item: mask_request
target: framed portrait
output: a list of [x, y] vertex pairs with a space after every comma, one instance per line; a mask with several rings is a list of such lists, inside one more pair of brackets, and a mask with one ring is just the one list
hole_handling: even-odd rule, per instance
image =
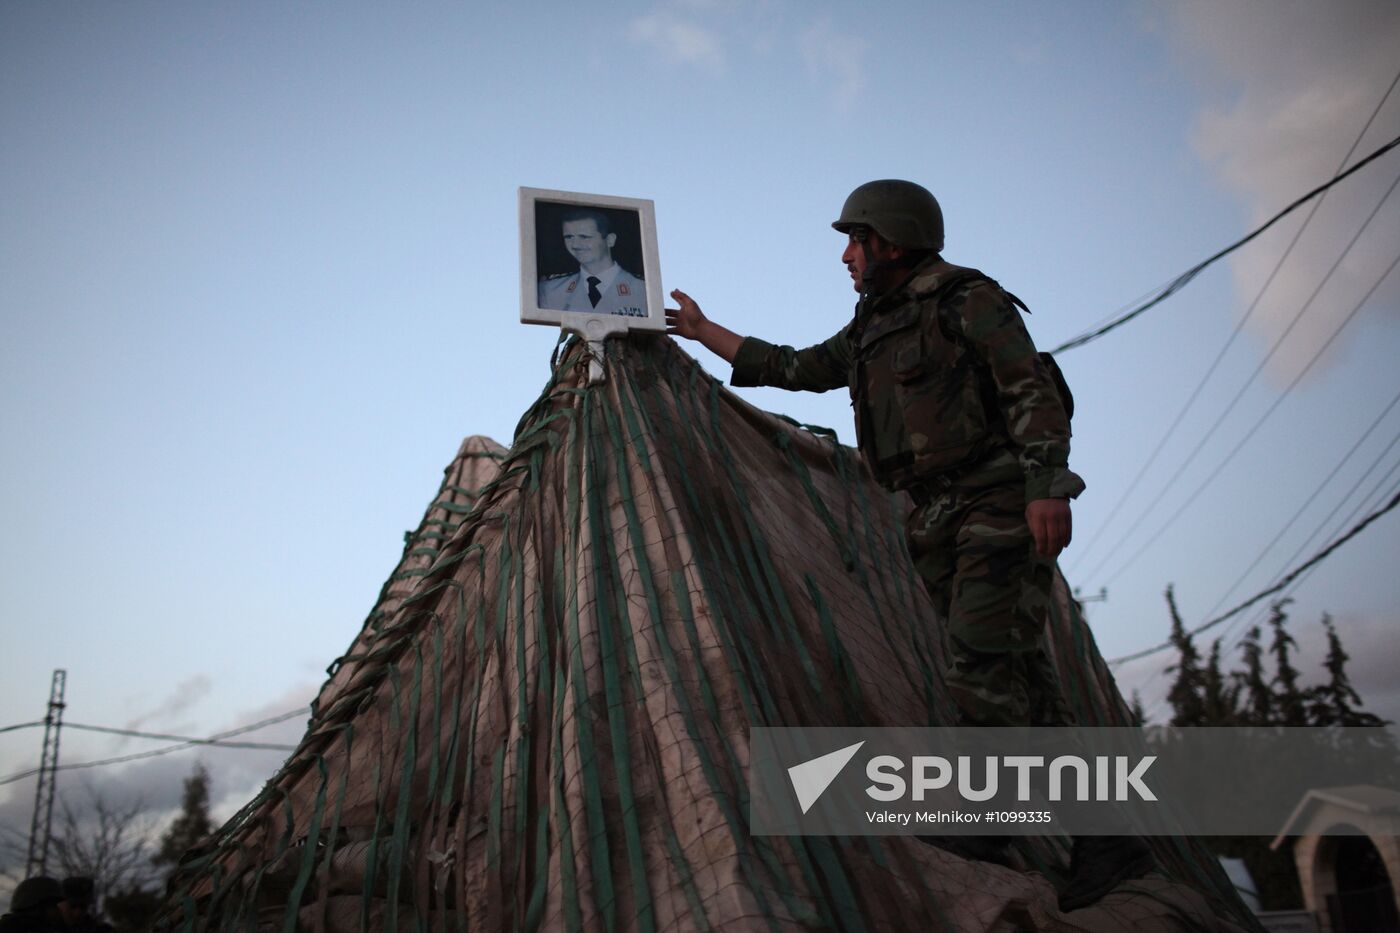
[[651, 200], [521, 187], [519, 193], [521, 252], [521, 322], [558, 325], [593, 340], [633, 330], [665, 331], [665, 323], [657, 244], [654, 204]]

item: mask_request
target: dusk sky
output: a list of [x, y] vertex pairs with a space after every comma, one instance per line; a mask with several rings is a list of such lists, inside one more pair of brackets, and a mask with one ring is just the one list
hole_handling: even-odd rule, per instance
[[[517, 189], [522, 185], [654, 200], [663, 289], [684, 288], [712, 318], [739, 332], [803, 346], [833, 334], [855, 302], [832, 222], [851, 187], [873, 178], [912, 178], [937, 194], [947, 218], [947, 259], [985, 270], [1027, 303], [1036, 342], [1048, 349], [1121, 311], [1400, 134], [1400, 5], [1390, 1], [836, 4], [790, 0], [667, 0], [605, 5], [420, 3], [1, 3], [0, 8], [0, 601], [5, 657], [0, 726], [41, 719], [53, 669], [68, 670], [67, 721], [203, 736], [302, 707], [355, 635], [464, 435], [485, 434], [508, 446], [517, 420], [544, 387], [557, 329], [519, 324]], [[1164, 588], [1174, 583], [1187, 625], [1197, 625], [1267, 586], [1400, 492], [1400, 194], [1400, 151], [1387, 153], [1133, 322], [1059, 358], [1077, 399], [1071, 464], [1088, 482], [1062, 568], [1084, 595], [1099, 649], [1110, 659], [1157, 644], [1168, 634]], [[1316, 680], [1328, 611], [1352, 656], [1351, 675], [1373, 711], [1400, 720], [1400, 509], [1382, 517], [1288, 591], [1302, 668]], [[282, 760], [276, 751], [206, 750], [60, 774], [59, 793], [141, 794], [154, 807], [172, 806], [197, 756], [210, 764], [220, 816], [245, 803]], [[848, 397], [743, 389], [746, 400], [854, 439]], [[65, 765], [141, 752], [162, 744], [64, 730]], [[1124, 695], [1137, 689], [1160, 720], [1170, 654], [1117, 667]], [[0, 778], [37, 765], [42, 730], [0, 732]], [[33, 778], [0, 784], [0, 824], [28, 833]], [[1268, 611], [1265, 604], [1216, 629], [1231, 664], [1239, 637]], [[294, 744], [305, 723], [296, 719], [246, 738]], [[728, 379], [727, 364], [686, 342], [708, 371]]]

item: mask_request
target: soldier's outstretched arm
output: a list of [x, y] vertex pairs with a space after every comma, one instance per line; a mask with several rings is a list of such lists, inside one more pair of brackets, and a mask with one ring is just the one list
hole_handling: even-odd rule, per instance
[[684, 292], [676, 289], [670, 293], [680, 307], [665, 309], [667, 333], [697, 341], [728, 363], [732, 364], [740, 346], [745, 338], [708, 319], [694, 300]]

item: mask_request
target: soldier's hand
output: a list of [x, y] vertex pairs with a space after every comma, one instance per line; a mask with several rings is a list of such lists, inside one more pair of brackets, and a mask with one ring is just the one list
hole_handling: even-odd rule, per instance
[[1068, 545], [1071, 539], [1072, 527], [1071, 511], [1069, 501], [1063, 498], [1046, 498], [1031, 501], [1026, 508], [1026, 519], [1039, 553], [1053, 559]]
[[665, 308], [667, 333], [693, 340], [701, 340], [701, 332], [707, 319], [696, 302], [684, 292], [678, 289], [671, 291], [671, 297], [678, 302], [679, 308]]

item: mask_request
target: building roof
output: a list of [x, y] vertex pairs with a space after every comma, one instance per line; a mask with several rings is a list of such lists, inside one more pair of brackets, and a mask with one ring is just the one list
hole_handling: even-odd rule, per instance
[[1277, 849], [1291, 837], [1323, 834], [1342, 825], [1352, 826], [1371, 835], [1400, 835], [1400, 791], [1371, 785], [1351, 785], [1309, 790], [1293, 810], [1284, 826], [1270, 845]]

